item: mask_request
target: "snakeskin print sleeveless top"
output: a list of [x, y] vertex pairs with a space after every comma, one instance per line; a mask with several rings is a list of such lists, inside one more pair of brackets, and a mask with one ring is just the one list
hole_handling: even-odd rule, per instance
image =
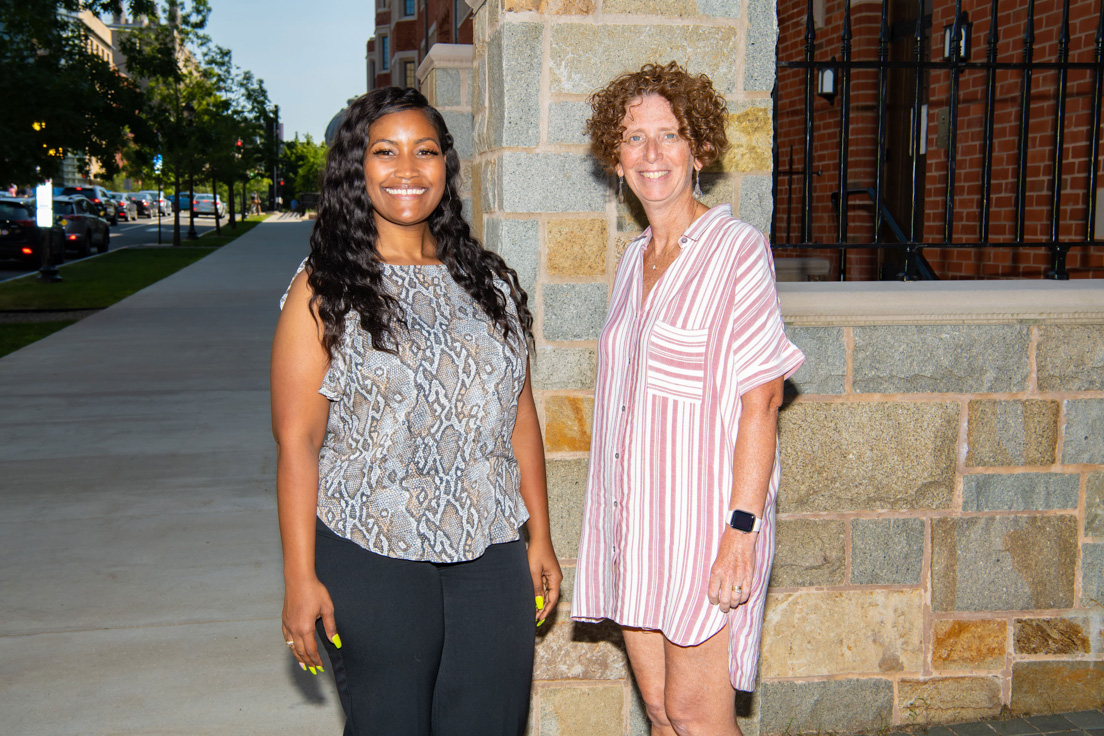
[[327, 430], [319, 460], [318, 516], [332, 531], [370, 551], [394, 558], [447, 563], [476, 559], [492, 544], [516, 540], [528, 514], [520, 494], [520, 477], [511, 442], [519, 396], [525, 380], [527, 350], [507, 284], [496, 279], [495, 286], [505, 293], [514, 333], [507, 341], [485, 312], [451, 276], [445, 265], [383, 266], [385, 286], [398, 302], [401, 322], [396, 327], [397, 355], [375, 350], [355, 311], [347, 314], [344, 338], [334, 355], [319, 391], [331, 401]]

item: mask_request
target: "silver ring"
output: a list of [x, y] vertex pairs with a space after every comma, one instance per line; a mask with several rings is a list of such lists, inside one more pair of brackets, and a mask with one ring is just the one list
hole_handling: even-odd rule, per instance
[[294, 640], [289, 640], [285, 642], [285, 643], [288, 648], [293, 648], [294, 644]]

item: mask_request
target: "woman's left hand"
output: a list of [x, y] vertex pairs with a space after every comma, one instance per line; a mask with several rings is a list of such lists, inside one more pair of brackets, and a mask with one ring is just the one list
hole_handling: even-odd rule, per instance
[[558, 602], [563, 575], [551, 541], [530, 541], [528, 548], [528, 561], [532, 578], [535, 598], [537, 626], [541, 626]]
[[723, 533], [717, 556], [711, 568], [708, 592], [708, 599], [710, 603], [719, 607], [723, 614], [748, 601], [755, 565], [755, 546], [759, 536], [758, 532], [744, 533], [729, 527]]

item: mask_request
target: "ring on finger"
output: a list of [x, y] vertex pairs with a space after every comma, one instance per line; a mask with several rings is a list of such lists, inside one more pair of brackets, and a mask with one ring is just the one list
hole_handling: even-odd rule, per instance
[[742, 592], [742, 587], [735, 584], [732, 588], [732, 592], [739, 594], [743, 593]]
[[294, 641], [292, 640], [288, 640], [284, 643], [289, 649], [293, 649], [294, 645]]

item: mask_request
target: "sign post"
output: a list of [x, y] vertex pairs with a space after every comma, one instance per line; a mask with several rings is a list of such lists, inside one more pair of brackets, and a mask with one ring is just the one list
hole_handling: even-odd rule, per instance
[[36, 223], [39, 233], [39, 243], [41, 250], [41, 264], [38, 277], [40, 281], [49, 282], [61, 281], [61, 278], [53, 264], [52, 252], [57, 245], [54, 241], [53, 191], [52, 180], [48, 180], [36, 188]]

